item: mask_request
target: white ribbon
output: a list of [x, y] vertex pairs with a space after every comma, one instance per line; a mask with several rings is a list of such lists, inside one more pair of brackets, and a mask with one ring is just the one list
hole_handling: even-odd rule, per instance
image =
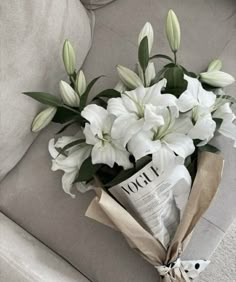
[[209, 265], [210, 261], [208, 260], [195, 260], [183, 261], [179, 258], [174, 262], [170, 263], [167, 265], [155, 266], [155, 267], [160, 275], [160, 276], [164, 276], [168, 274], [171, 274], [171, 270], [175, 269], [176, 268], [182, 268], [185, 272], [189, 279], [195, 279], [201, 272], [205, 270], [205, 268]]

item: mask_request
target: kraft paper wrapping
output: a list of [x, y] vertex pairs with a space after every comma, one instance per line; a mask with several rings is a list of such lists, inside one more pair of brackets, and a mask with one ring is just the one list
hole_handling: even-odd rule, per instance
[[[209, 206], [218, 188], [221, 178], [223, 166], [223, 157], [219, 155], [207, 152], [204, 152], [199, 155], [198, 164], [198, 169], [186, 207], [173, 239], [166, 251], [163, 245], [148, 232], [118, 203], [103, 190], [100, 188], [96, 189], [97, 194], [86, 211], [86, 216], [118, 230], [123, 234], [130, 246], [138, 251], [140, 255], [157, 269], [163, 266], [168, 268], [170, 264], [176, 262], [187, 245], [191, 236], [193, 229]], [[189, 282], [190, 280], [181, 265], [180, 267], [169, 268], [169, 271], [159, 278], [161, 282]]]

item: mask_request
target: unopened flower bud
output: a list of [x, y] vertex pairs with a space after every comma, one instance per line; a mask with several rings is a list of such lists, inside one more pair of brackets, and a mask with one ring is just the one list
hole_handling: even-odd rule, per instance
[[119, 65], [117, 67], [118, 74], [121, 81], [130, 89], [134, 89], [142, 85], [144, 85], [143, 84], [141, 80], [135, 72], [123, 66]]
[[63, 49], [63, 59], [65, 68], [68, 75], [72, 75], [74, 73], [75, 69], [75, 53], [73, 48], [69, 40], [67, 40], [64, 42]]
[[76, 87], [80, 96], [83, 95], [86, 90], [87, 85], [86, 84], [86, 79], [84, 74], [82, 70], [81, 69], [77, 75], [76, 80]]
[[218, 59], [213, 60], [211, 63], [210, 63], [208, 67], [207, 72], [216, 71], [220, 71], [222, 68], [222, 61]]
[[127, 89], [123, 82], [121, 81], [120, 81], [115, 85], [114, 90], [115, 90], [121, 93], [125, 92]]
[[225, 87], [231, 84], [235, 81], [234, 77], [227, 73], [220, 71], [210, 71], [212, 72], [208, 72], [200, 73], [200, 80], [203, 82], [215, 87]]
[[48, 125], [52, 120], [57, 110], [57, 108], [55, 107], [48, 107], [37, 115], [34, 119], [32, 124], [32, 128], [31, 128], [33, 132], [37, 132], [39, 131]]
[[60, 82], [59, 86], [62, 99], [65, 104], [72, 107], [78, 107], [80, 103], [80, 98], [79, 96], [69, 84], [64, 81], [60, 81]]
[[[153, 79], [155, 79], [156, 75], [155, 66], [153, 62], [149, 62], [149, 63], [145, 72], [146, 84], [147, 86], [151, 86], [150, 85]], [[143, 71], [139, 63], [138, 65], [138, 70], [139, 76], [141, 79], [144, 85], [144, 80]]]
[[173, 10], [169, 10], [167, 17], [166, 24], [166, 32], [167, 38], [169, 42], [170, 48], [171, 48], [173, 52], [175, 52], [179, 49], [180, 45], [181, 34], [179, 22], [177, 17]]
[[139, 46], [141, 42], [144, 37], [147, 37], [148, 38], [148, 42], [149, 54], [150, 55], [153, 44], [154, 38], [154, 34], [152, 26], [149, 22], [147, 22], [142, 29], [139, 35], [138, 40], [138, 44]]

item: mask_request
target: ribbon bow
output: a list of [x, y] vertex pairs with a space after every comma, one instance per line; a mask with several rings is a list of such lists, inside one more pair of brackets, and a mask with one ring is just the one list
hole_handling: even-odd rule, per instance
[[182, 276], [186, 280], [184, 281], [189, 281], [189, 279], [195, 279], [201, 272], [205, 270], [205, 268], [209, 265], [210, 261], [208, 260], [195, 260], [183, 261], [179, 258], [174, 262], [172, 262], [166, 265], [162, 265], [156, 266], [155, 267], [160, 275], [160, 276], [164, 277], [168, 275], [170, 278], [175, 280], [176, 276], [180, 277]]

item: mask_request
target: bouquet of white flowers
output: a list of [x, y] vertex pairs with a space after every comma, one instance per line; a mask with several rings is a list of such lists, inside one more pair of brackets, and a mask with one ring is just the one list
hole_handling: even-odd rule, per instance
[[[63, 48], [63, 57], [65, 68], [69, 77], [69, 82], [61, 81], [59, 85], [61, 98], [43, 92], [31, 92], [23, 93], [48, 106], [46, 109], [37, 115], [32, 124], [32, 131], [39, 131], [51, 122], [64, 124], [61, 133], [72, 124], [78, 124], [78, 132], [73, 136], [65, 136], [49, 140], [49, 151], [52, 157], [52, 170], [63, 170], [62, 185], [64, 191], [74, 197], [72, 190], [74, 185], [82, 192], [95, 188], [98, 196], [88, 209], [87, 215], [116, 228], [122, 232], [131, 246], [139, 250], [146, 259], [155, 266], [165, 282], [176, 278], [183, 282], [196, 277], [196, 272], [202, 271], [207, 262], [199, 262], [200, 268], [191, 271], [192, 263], [181, 262], [179, 258], [184, 246], [196, 223], [208, 206], [215, 193], [220, 180], [223, 159], [217, 153], [219, 149], [209, 144], [217, 132], [234, 140], [236, 145], [236, 127], [233, 123], [235, 116], [231, 107], [236, 99], [225, 94], [222, 88], [234, 82], [234, 77], [221, 71], [222, 63], [218, 59], [211, 62], [207, 70], [199, 74], [189, 71], [178, 63], [178, 52], [180, 45], [180, 28], [178, 20], [174, 12], [169, 10], [166, 22], [166, 32], [170, 47], [173, 53], [173, 58], [163, 54], [151, 55], [154, 38], [151, 24], [146, 22], [138, 37], [138, 62], [135, 71], [119, 65], [117, 69], [120, 80], [114, 89], [107, 89], [96, 95], [88, 102], [88, 96], [92, 87], [101, 76], [96, 78], [87, 84], [83, 70], [75, 70], [75, 54], [71, 43], [66, 39]], [[170, 61], [161, 70], [157, 71], [153, 62], [157, 59]], [[214, 171], [209, 167], [214, 163]]]

